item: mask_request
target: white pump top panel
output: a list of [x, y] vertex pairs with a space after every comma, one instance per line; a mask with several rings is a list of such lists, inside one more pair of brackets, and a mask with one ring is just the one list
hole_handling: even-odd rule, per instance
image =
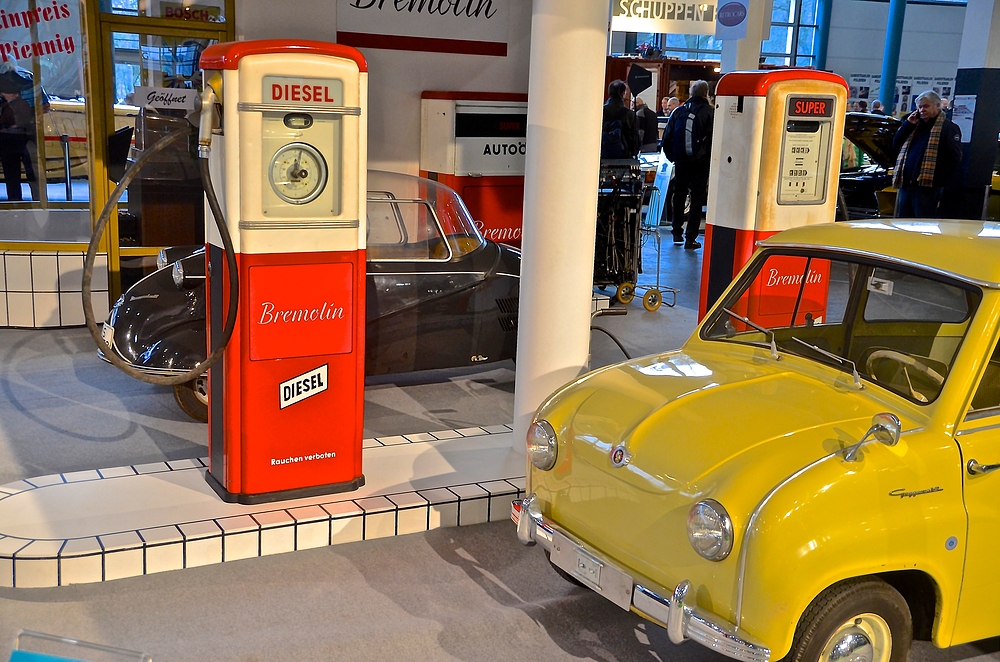
[[717, 92], [708, 206], [708, 223], [718, 226], [760, 232], [773, 232], [793, 227], [834, 220], [839, 170], [840, 142], [842, 138], [847, 89], [843, 79], [833, 74], [808, 70], [775, 70], [726, 74], [720, 81]]

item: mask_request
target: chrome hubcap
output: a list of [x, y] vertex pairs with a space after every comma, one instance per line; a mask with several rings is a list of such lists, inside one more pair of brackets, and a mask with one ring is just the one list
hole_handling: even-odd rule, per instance
[[208, 391], [207, 376], [201, 375], [195, 381], [193, 391], [199, 401], [207, 406], [208, 402]]
[[888, 662], [892, 648], [892, 638], [888, 623], [880, 616], [871, 612], [857, 616], [843, 623], [828, 640], [820, 657], [821, 662]]

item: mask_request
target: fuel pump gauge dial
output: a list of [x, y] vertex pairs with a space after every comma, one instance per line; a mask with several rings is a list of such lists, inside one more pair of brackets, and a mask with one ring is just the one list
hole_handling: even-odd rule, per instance
[[269, 171], [270, 184], [277, 196], [285, 202], [296, 205], [306, 204], [316, 199], [324, 190], [328, 177], [327, 164], [321, 153], [314, 146], [301, 142], [294, 142], [281, 147], [275, 154], [271, 160]]

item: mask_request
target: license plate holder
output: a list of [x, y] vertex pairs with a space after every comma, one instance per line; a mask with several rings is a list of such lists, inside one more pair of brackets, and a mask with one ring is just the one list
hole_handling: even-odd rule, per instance
[[562, 534], [554, 532], [550, 557], [553, 564], [579, 580], [585, 585], [625, 610], [630, 610], [632, 598], [633, 584], [630, 576], [570, 540]]

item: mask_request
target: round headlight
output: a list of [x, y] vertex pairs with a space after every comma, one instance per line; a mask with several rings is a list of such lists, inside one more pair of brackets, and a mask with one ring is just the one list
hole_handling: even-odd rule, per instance
[[555, 465], [557, 454], [557, 441], [555, 432], [551, 425], [545, 420], [539, 420], [532, 423], [527, 434], [527, 452], [532, 465], [541, 470], [549, 470]]
[[693, 548], [700, 556], [713, 561], [720, 561], [726, 558], [732, 550], [734, 539], [732, 521], [723, 506], [715, 500], [708, 499], [696, 503], [691, 509], [688, 516], [687, 529], [689, 540]]
[[173, 282], [177, 288], [183, 288], [185, 281], [184, 271], [182, 263], [179, 259], [173, 265], [171, 274]]

